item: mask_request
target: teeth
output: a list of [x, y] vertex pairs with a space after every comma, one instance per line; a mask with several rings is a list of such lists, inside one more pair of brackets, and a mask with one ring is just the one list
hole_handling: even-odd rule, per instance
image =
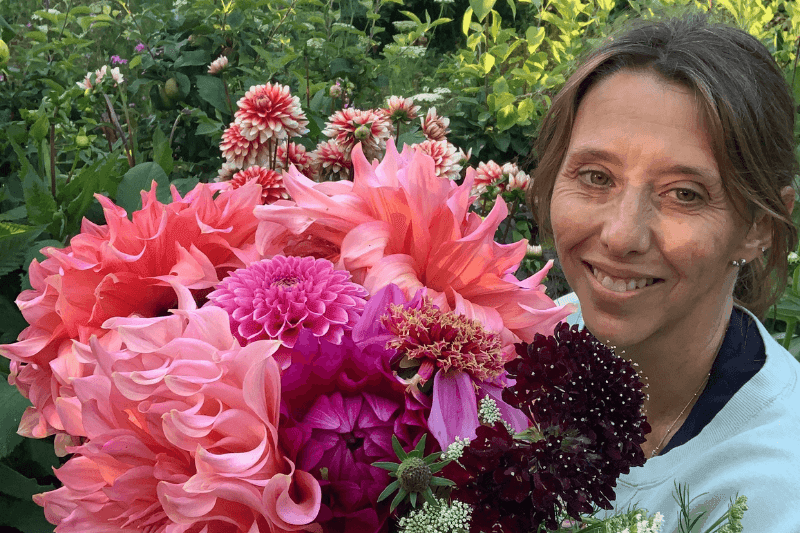
[[654, 278], [650, 278], [632, 279], [628, 280], [612, 278], [594, 267], [592, 267], [596, 279], [605, 287], [616, 292], [625, 292], [640, 289], [653, 284], [654, 282]]

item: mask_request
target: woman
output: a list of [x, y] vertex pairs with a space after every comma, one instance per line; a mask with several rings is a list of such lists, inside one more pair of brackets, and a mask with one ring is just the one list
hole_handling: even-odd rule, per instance
[[794, 103], [781, 73], [764, 46], [744, 32], [695, 18], [644, 24], [608, 41], [586, 59], [554, 100], [535, 147], [540, 157], [528, 195], [541, 230], [552, 235], [567, 280], [575, 293], [560, 300], [580, 305], [571, 319], [636, 363], [649, 388], [645, 409], [652, 430], [643, 446], [648, 462], [620, 479], [617, 489], [617, 511], [634, 504], [664, 515], [663, 532], [679, 530], [674, 483], [685, 484], [698, 497], [691, 509], [705, 512], [701, 523], [708, 527], [721, 516], [736, 493], [747, 496], [749, 511], [744, 515], [744, 531], [800, 531], [800, 385], [800, 364], [769, 335], [760, 321], [786, 284], [787, 252], [797, 245], [797, 232], [791, 220], [795, 192], [791, 185], [798, 168], [794, 153]]

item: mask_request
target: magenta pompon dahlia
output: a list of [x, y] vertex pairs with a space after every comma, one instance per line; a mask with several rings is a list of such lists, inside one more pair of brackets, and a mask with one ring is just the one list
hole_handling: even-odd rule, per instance
[[258, 183], [261, 187], [261, 205], [267, 205], [281, 199], [289, 199], [289, 195], [283, 185], [282, 177], [280, 173], [274, 170], [256, 165], [254, 165], [238, 172], [231, 177], [231, 187], [234, 189], [238, 188], [251, 181]]
[[300, 136], [306, 133], [308, 121], [301, 107], [299, 97], [291, 95], [289, 87], [284, 85], [268, 83], [251, 87], [237, 103], [238, 109], [235, 114], [235, 122], [239, 124], [243, 136], [249, 140], [257, 140], [261, 143], [284, 138]]
[[261, 339], [279, 339], [290, 349], [294, 345], [302, 329], [308, 329], [317, 337], [321, 337], [333, 343], [340, 343], [345, 331], [351, 329], [365, 305], [366, 289], [350, 281], [350, 275], [347, 271], [335, 270], [331, 261], [309, 257], [291, 257], [277, 256], [251, 264], [247, 268], [236, 270], [225, 279], [207, 296], [210, 302], [226, 310], [229, 314], [233, 333], [243, 345]]

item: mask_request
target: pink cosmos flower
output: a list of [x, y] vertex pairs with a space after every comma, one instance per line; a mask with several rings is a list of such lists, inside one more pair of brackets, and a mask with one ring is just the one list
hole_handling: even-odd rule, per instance
[[427, 140], [415, 145], [415, 146], [434, 160], [436, 176], [442, 177], [453, 180], [458, 178], [462, 167], [459, 163], [461, 155], [456, 147], [445, 140], [437, 141]]
[[403, 122], [407, 123], [417, 118], [421, 106], [415, 106], [411, 98], [405, 98], [398, 96], [390, 96], [387, 101], [384, 111], [392, 122]]
[[294, 165], [298, 171], [312, 179], [315, 179], [314, 160], [312, 154], [307, 152], [305, 147], [300, 144], [292, 142], [288, 142], [288, 146], [281, 143], [277, 148], [276, 153], [276, 170], [288, 170], [289, 166]]
[[339, 143], [333, 138], [327, 141], [319, 143], [315, 151], [311, 153], [317, 171], [317, 175], [322, 179], [329, 179], [334, 178], [345, 179], [350, 177], [352, 166], [349, 152], [343, 149]]
[[268, 83], [251, 87], [237, 103], [238, 109], [235, 114], [235, 120], [240, 126], [241, 134], [248, 140], [257, 140], [262, 144], [273, 139], [281, 139], [303, 135], [307, 132], [308, 121], [297, 96], [291, 96], [289, 86]]
[[258, 139], [249, 140], [242, 134], [240, 124], [233, 122], [223, 133], [220, 145], [220, 149], [227, 163], [232, 164], [235, 168], [240, 169], [248, 167], [252, 165], [269, 166], [269, 153], [268, 146], [264, 144]]
[[261, 204], [266, 205], [274, 202], [280, 199], [288, 198], [283, 182], [281, 174], [274, 170], [256, 165], [254, 165], [238, 172], [232, 176], [230, 182], [233, 189], [239, 188], [245, 184], [251, 182], [258, 183], [261, 187]]
[[323, 132], [326, 136], [335, 139], [344, 151], [350, 152], [355, 145], [360, 142], [365, 156], [370, 160], [381, 156], [386, 147], [386, 143], [393, 131], [393, 126], [387, 115], [383, 111], [369, 110], [361, 110], [353, 108], [348, 108], [338, 111], [330, 116]]
[[448, 128], [450, 122], [449, 118], [437, 116], [436, 107], [431, 107], [428, 111], [425, 117], [420, 118], [423, 133], [428, 140], [437, 141], [445, 140], [447, 135], [450, 131]]
[[285, 249], [312, 237], [325, 242], [335, 264], [352, 272], [354, 282], [364, 285], [372, 296], [391, 282], [397, 284], [410, 299], [422, 287], [428, 287], [428, 295], [439, 309], [456, 313], [481, 322], [488, 330], [500, 333], [504, 344], [531, 339], [535, 333], [550, 333], [554, 325], [572, 311], [568, 306], [555, 307], [541, 283], [552, 262], [536, 275], [518, 281], [513, 274], [526, 253], [526, 241], [503, 245], [493, 241], [496, 229], [507, 214], [506, 203], [499, 197], [486, 219], [469, 212], [474, 171], [469, 170], [462, 186], [436, 175], [434, 161], [420, 150], [407, 146], [401, 155], [390, 142], [384, 160], [370, 165], [358, 146], [353, 150], [354, 180], [316, 184], [292, 169], [284, 175], [284, 182], [292, 200], [256, 208], [255, 214], [261, 221], [257, 237], [258, 250], [265, 256], [283, 253]]
[[208, 74], [215, 75], [221, 72], [227, 68], [229, 61], [227, 57], [222, 55], [210, 63], [208, 70]]
[[115, 348], [104, 347], [97, 339], [76, 346], [85, 358], [95, 360], [95, 374], [73, 380], [87, 440], [82, 446], [69, 449], [75, 454], [56, 474], [64, 485], [59, 489], [34, 496], [57, 533], [101, 531], [199, 532], [322, 531], [313, 524], [321, 503], [320, 485], [309, 473], [297, 469], [279, 445], [280, 372], [272, 355], [279, 344], [263, 340], [241, 348], [230, 333], [226, 312], [213, 306], [197, 310], [190, 307], [170, 316], [155, 318], [112, 318], [103, 325], [115, 339]]
[[308, 257], [292, 257], [277, 256], [251, 264], [246, 268], [234, 271], [218, 285], [216, 289], [207, 296], [210, 302], [224, 309], [229, 314], [233, 333], [243, 345], [259, 339], [278, 339], [289, 348], [293, 347], [302, 329], [309, 329], [314, 336], [323, 338], [335, 344], [341, 343], [345, 331], [350, 330], [365, 306], [366, 289], [349, 281], [351, 276], [348, 272], [334, 269], [330, 261]]
[[102, 323], [111, 318], [134, 314], [144, 317], [159, 316], [178, 304], [172, 284], [182, 285], [200, 297], [230, 271], [259, 259], [254, 244], [257, 221], [251, 212], [260, 202], [259, 189], [255, 183], [233, 190], [224, 190], [214, 197], [221, 184], [201, 184], [182, 198], [173, 187], [171, 204], [163, 204], [156, 199], [155, 182], [150, 191], [142, 193], [143, 209], [133, 213], [130, 221], [125, 211], [103, 196], [96, 196], [103, 207], [107, 225], [96, 225], [84, 219], [80, 234], [72, 238], [67, 248], [44, 248], [45, 261], [32, 261], [29, 271], [32, 289], [22, 292], [16, 302], [30, 326], [21, 333], [16, 343], [0, 345], [0, 354], [12, 360], [10, 381], [34, 404], [24, 413], [18, 432], [24, 436], [40, 438], [58, 432], [64, 432], [69, 421], [64, 420], [58, 406], [75, 405], [74, 378], [92, 375], [94, 363], [83, 358], [73, 350], [73, 341], [88, 343], [91, 336], [103, 336]]

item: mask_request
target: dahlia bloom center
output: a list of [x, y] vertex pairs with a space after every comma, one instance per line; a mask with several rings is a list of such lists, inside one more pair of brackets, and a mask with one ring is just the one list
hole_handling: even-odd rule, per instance
[[446, 372], [452, 369], [468, 372], [475, 380], [488, 381], [500, 375], [504, 370], [505, 360], [503, 346], [500, 336], [485, 329], [480, 322], [452, 312], [444, 312], [434, 305], [429, 297], [422, 300], [420, 307], [407, 307], [403, 305], [391, 304], [387, 313], [381, 317], [381, 324], [397, 337], [387, 342], [387, 348], [395, 349], [410, 359], [422, 360], [422, 364], [432, 364]]

